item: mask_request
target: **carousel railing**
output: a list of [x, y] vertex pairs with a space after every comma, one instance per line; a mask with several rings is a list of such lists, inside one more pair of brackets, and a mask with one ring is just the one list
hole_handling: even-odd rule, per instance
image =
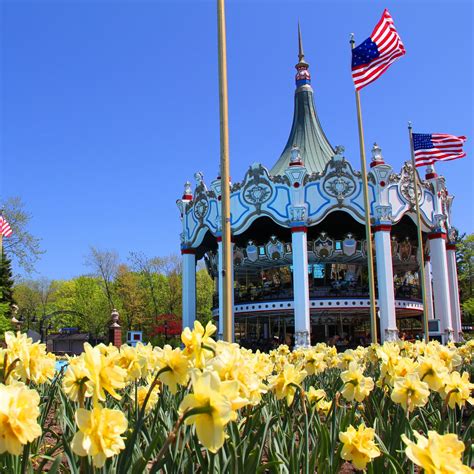
[[[293, 289], [286, 287], [252, 287], [245, 289], [234, 289], [234, 304], [255, 301], [293, 300]], [[309, 289], [309, 295], [310, 299], [347, 298], [369, 298], [369, 292], [367, 286], [351, 284], [332, 284], [331, 286], [321, 287], [313, 287]], [[419, 301], [421, 297], [419, 288], [414, 285], [403, 285], [395, 289], [395, 299], [414, 300]], [[218, 307], [218, 295], [214, 293], [213, 303], [214, 307]]]

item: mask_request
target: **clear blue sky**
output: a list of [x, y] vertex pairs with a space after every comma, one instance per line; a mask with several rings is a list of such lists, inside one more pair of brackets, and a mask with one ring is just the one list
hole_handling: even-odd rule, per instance
[[[83, 264], [89, 245], [116, 250], [124, 260], [130, 250], [143, 251], [151, 256], [178, 253], [181, 224], [175, 202], [182, 194], [184, 182], [200, 169], [209, 183], [217, 174], [219, 155], [216, 7], [214, 1], [24, 1], [4, 0], [1, 7], [2, 17], [2, 124], [2, 196], [21, 196], [32, 214], [31, 231], [41, 238], [46, 253], [36, 267], [39, 273], [50, 278], [68, 278], [87, 271]], [[465, 146], [469, 158], [439, 165], [437, 170], [446, 176], [449, 191], [456, 196], [453, 206], [454, 224], [464, 232], [474, 231], [473, 202], [473, 7], [471, 1], [310, 1], [227, 1], [231, 155], [231, 176], [240, 181], [249, 165], [257, 160], [270, 167], [277, 160], [287, 140], [292, 118], [295, 64], [297, 60], [297, 18], [301, 20], [306, 58], [310, 64], [317, 109], [325, 132], [333, 145], [344, 144], [347, 158], [358, 168], [358, 140], [353, 87], [350, 74], [349, 32], [355, 32], [357, 44], [369, 36], [385, 7], [389, 8], [408, 52], [379, 80], [361, 92], [367, 147], [377, 140], [386, 159], [397, 171], [409, 156], [406, 122], [412, 119], [415, 131], [466, 134], [470, 139]]]

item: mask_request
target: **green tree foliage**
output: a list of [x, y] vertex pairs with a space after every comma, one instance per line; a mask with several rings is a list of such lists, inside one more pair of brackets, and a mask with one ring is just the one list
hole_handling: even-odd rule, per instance
[[62, 309], [77, 312], [78, 315], [61, 316], [61, 322], [71, 327], [77, 327], [81, 330], [89, 333], [95, 338], [103, 337], [106, 333], [111, 312], [107, 295], [104, 293], [102, 283], [98, 277], [81, 276], [69, 281], [64, 282], [60, 285], [55, 301], [55, 306]]
[[[63, 327], [77, 327], [82, 331], [91, 333], [94, 338], [103, 338], [107, 333], [112, 308], [116, 308], [120, 314], [120, 322], [124, 333], [129, 330], [143, 330], [146, 341], [156, 332], [156, 327], [163, 323], [163, 315], [175, 315], [168, 318], [181, 321], [181, 300], [182, 296], [181, 273], [181, 260], [175, 256], [150, 258], [136, 253], [130, 260], [131, 266], [118, 263], [118, 258], [113, 252], [94, 250], [90, 257], [95, 263], [94, 275], [82, 276], [65, 281], [51, 281], [44, 278], [19, 282], [14, 289], [14, 297], [19, 307], [18, 313], [24, 320], [24, 328], [39, 330], [39, 320], [55, 312], [72, 311], [77, 314], [61, 313], [47, 321], [55, 331]], [[212, 298], [214, 287], [212, 280], [205, 269], [198, 269], [196, 276], [197, 298], [197, 316], [203, 323], [211, 319]]]
[[456, 244], [457, 250], [457, 261], [459, 284], [461, 296], [461, 301], [463, 302], [474, 297], [474, 234], [467, 235], [464, 235], [458, 239]]
[[120, 303], [119, 310], [121, 317], [121, 324], [125, 331], [136, 329], [143, 329], [149, 320], [149, 311], [147, 299], [148, 295], [144, 278], [138, 273], [132, 271], [125, 265], [119, 265], [116, 277], [114, 284], [114, 291], [117, 297], [116, 301]]
[[0, 260], [0, 303], [3, 303], [7, 305], [6, 314], [7, 316], [11, 314], [12, 305], [14, 304], [13, 289], [14, 282], [13, 277], [11, 265], [11, 261], [6, 255], [4, 251], [2, 257]]
[[212, 304], [214, 289], [213, 281], [206, 269], [199, 269], [196, 274], [196, 309], [197, 319], [204, 323], [206, 323], [212, 319]]
[[0, 208], [2, 208], [4, 216], [12, 228], [13, 234], [8, 238], [3, 239], [3, 246], [7, 255], [11, 256], [15, 263], [27, 273], [31, 273], [34, 269], [34, 265], [43, 252], [40, 247], [40, 239], [31, 234], [28, 230], [28, 225], [31, 219], [31, 215], [26, 212], [24, 208], [24, 204], [19, 197], [12, 197], [0, 203]]

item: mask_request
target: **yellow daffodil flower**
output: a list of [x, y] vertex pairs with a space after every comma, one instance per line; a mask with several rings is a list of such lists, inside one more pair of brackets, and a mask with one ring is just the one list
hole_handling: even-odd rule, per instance
[[459, 372], [455, 371], [446, 377], [446, 383], [442, 391], [442, 395], [445, 400], [447, 399], [447, 403], [450, 408], [454, 410], [456, 403], [460, 409], [467, 402], [474, 406], [474, 399], [471, 395], [471, 393], [474, 388], [474, 384], [469, 382], [469, 376], [468, 372], [464, 372], [461, 377]]
[[99, 347], [92, 347], [89, 343], [85, 343], [83, 356], [86, 370], [88, 371], [88, 375], [93, 391], [92, 395], [94, 399], [94, 404], [98, 401], [105, 401], [107, 392], [116, 399], [120, 399], [121, 395], [117, 393], [117, 390], [124, 388], [126, 384], [126, 371], [117, 365], [117, 358], [113, 355], [106, 355], [102, 354]]
[[316, 389], [312, 386], [306, 391], [306, 395], [308, 399], [308, 400], [311, 404], [315, 404], [321, 400], [324, 400], [326, 397], [326, 392], [322, 389]]
[[423, 406], [427, 403], [430, 393], [428, 384], [420, 380], [419, 375], [417, 373], [395, 379], [394, 387], [390, 398], [396, 403], [401, 404], [404, 409], [409, 413], [413, 411], [417, 407]]
[[302, 382], [307, 375], [306, 371], [291, 364], [286, 364], [283, 369], [276, 375], [269, 378], [270, 385], [275, 391], [277, 399], [281, 399], [286, 397], [288, 407], [292, 404], [297, 388], [300, 387]]
[[[155, 385], [149, 396], [145, 409], [145, 413], [150, 412], [156, 405], [158, 403], [160, 390], [158, 385]], [[150, 389], [150, 386], [141, 386], [137, 388], [136, 395], [136, 401], [139, 409], [141, 409], [144, 403], [146, 397]]]
[[202, 368], [205, 366], [206, 357], [212, 357], [214, 354], [215, 341], [210, 337], [216, 332], [217, 328], [212, 322], [208, 322], [205, 329], [199, 321], [194, 321], [194, 328], [192, 331], [188, 328], [184, 329], [181, 336], [181, 340], [185, 346], [184, 353], [188, 357], [193, 361], [195, 367]]
[[216, 372], [205, 371], [204, 374], [196, 371], [191, 374], [193, 393], [186, 395], [179, 408], [180, 416], [191, 409], [200, 412], [186, 417], [185, 423], [195, 425], [196, 433], [200, 442], [213, 453], [217, 452], [223, 445], [225, 438], [224, 429], [226, 424], [235, 418], [231, 401], [221, 391], [221, 382]]
[[417, 440], [417, 443], [410, 440], [403, 433], [401, 436], [403, 441], [407, 446], [405, 449], [405, 453], [412, 462], [424, 469], [424, 474], [469, 474], [474, 472], [471, 468], [462, 464], [462, 457], [465, 447], [464, 443], [458, 439], [455, 434], [449, 434], [441, 435], [433, 431], [428, 431], [428, 438], [416, 432], [413, 433]]
[[188, 371], [189, 367], [189, 361], [188, 359], [179, 348], [172, 349], [170, 345], [165, 345], [163, 349], [158, 349], [157, 352], [158, 357], [157, 360], [158, 367], [161, 372], [158, 379], [160, 380], [169, 387], [170, 391], [174, 394], [176, 393], [178, 385], [185, 386], [187, 385], [189, 379], [189, 375]]
[[38, 393], [34, 390], [29, 388], [20, 382], [14, 382], [9, 385], [0, 384], [0, 454], [7, 452], [16, 455], [20, 455], [23, 449], [23, 446], [40, 436], [42, 431], [40, 425], [36, 422], [40, 414], [39, 406], [40, 398]]
[[106, 459], [118, 454], [125, 446], [122, 435], [126, 430], [128, 424], [124, 414], [119, 410], [104, 408], [98, 405], [91, 410], [79, 408], [76, 413], [75, 418], [79, 430], [74, 436], [72, 443], [72, 449], [74, 453], [80, 456], [92, 456], [94, 466], [101, 468], [105, 463]]
[[372, 379], [363, 375], [363, 369], [355, 362], [351, 362], [347, 370], [341, 373], [341, 378], [344, 383], [342, 394], [345, 399], [349, 401], [357, 400], [358, 402], [362, 402], [374, 388], [374, 383]]
[[357, 431], [351, 424], [345, 432], [339, 432], [339, 438], [343, 445], [341, 456], [343, 460], [351, 461], [356, 469], [364, 470], [369, 462], [381, 454], [379, 449], [374, 442], [374, 438], [375, 432], [373, 428], [367, 428], [364, 424], [360, 424]]

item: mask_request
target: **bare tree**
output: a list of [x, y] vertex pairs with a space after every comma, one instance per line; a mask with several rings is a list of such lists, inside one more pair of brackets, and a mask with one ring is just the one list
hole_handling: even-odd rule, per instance
[[32, 235], [27, 229], [29, 223], [31, 219], [31, 215], [24, 210], [24, 204], [20, 197], [12, 197], [0, 203], [0, 208], [13, 231], [12, 236], [3, 240], [4, 251], [27, 273], [32, 273], [34, 270], [34, 264], [44, 252], [40, 247], [40, 239]]
[[113, 286], [113, 282], [117, 274], [119, 263], [119, 259], [118, 254], [114, 251], [101, 250], [91, 246], [89, 255], [86, 257], [85, 264], [92, 269], [94, 274], [101, 279], [102, 285], [111, 310], [114, 309], [113, 294], [112, 288]]

